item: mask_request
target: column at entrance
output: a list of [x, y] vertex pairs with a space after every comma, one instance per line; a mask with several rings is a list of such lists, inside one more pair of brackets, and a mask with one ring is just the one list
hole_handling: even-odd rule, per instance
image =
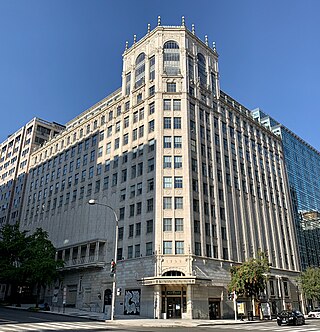
[[184, 318], [191, 319], [192, 319], [193, 306], [192, 299], [192, 285], [188, 284], [187, 287], [186, 297], [187, 307], [186, 317]]
[[162, 308], [161, 299], [161, 285], [155, 285], [154, 288], [154, 318], [159, 319], [161, 318], [161, 306]]

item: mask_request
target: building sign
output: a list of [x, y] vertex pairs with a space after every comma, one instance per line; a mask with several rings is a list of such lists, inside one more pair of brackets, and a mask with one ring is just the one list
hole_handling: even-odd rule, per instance
[[139, 289], [135, 289], [137, 290], [125, 290], [124, 303], [124, 314], [127, 315], [140, 315], [140, 304], [141, 290]]

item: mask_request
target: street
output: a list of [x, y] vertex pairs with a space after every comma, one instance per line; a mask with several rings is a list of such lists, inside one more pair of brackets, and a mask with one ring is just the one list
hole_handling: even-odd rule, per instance
[[31, 332], [68, 331], [85, 331], [83, 332], [95, 331], [140, 332], [156, 332], [165, 331], [184, 332], [188, 331], [207, 332], [213, 331], [218, 332], [247, 331], [259, 331], [284, 332], [288, 331], [293, 332], [320, 332], [320, 320], [307, 320], [305, 326], [278, 326], [275, 321], [259, 322], [246, 324], [226, 325], [217, 325], [212, 321], [196, 327], [179, 327], [175, 326], [167, 327], [157, 327], [143, 326], [136, 324], [137, 320], [130, 326], [121, 326], [119, 321], [119, 327], [115, 323], [111, 324], [107, 322], [102, 322], [73, 317], [42, 312], [39, 313], [5, 308], [0, 308], [0, 332], [14, 332], [27, 331]]

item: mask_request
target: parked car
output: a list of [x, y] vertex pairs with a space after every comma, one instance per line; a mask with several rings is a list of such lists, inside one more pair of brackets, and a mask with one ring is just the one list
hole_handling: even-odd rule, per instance
[[308, 313], [308, 317], [313, 318], [320, 318], [320, 308], [316, 309], [315, 309], [311, 311]]
[[304, 316], [300, 311], [296, 310], [291, 310], [293, 311], [288, 310], [284, 310], [277, 314], [277, 323], [279, 326], [284, 325], [301, 325], [305, 324], [305, 320]]

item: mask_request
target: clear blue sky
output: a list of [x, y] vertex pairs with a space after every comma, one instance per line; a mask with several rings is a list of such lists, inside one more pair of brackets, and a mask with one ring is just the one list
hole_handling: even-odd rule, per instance
[[320, 71], [320, 1], [316, 0], [232, 0], [197, 0], [163, 0], [159, 1], [137, 0], [104, 1], [100, 0], [30, 0], [26, 1], [12, 0], [0, 0], [0, 111], [1, 117], [0, 142], [35, 116], [64, 124], [120, 86], [122, 66], [122, 53], [127, 39], [132, 44], [134, 33], [139, 40], [146, 32], [148, 22], [153, 29], [157, 23], [157, 16], [161, 15], [162, 25], [180, 25], [183, 14], [189, 29], [194, 22], [197, 34], [202, 40], [207, 33], [210, 43], [215, 40], [220, 58], [221, 88], [249, 109], [259, 107], [285, 125], [320, 151], [320, 91], [319, 87]]

